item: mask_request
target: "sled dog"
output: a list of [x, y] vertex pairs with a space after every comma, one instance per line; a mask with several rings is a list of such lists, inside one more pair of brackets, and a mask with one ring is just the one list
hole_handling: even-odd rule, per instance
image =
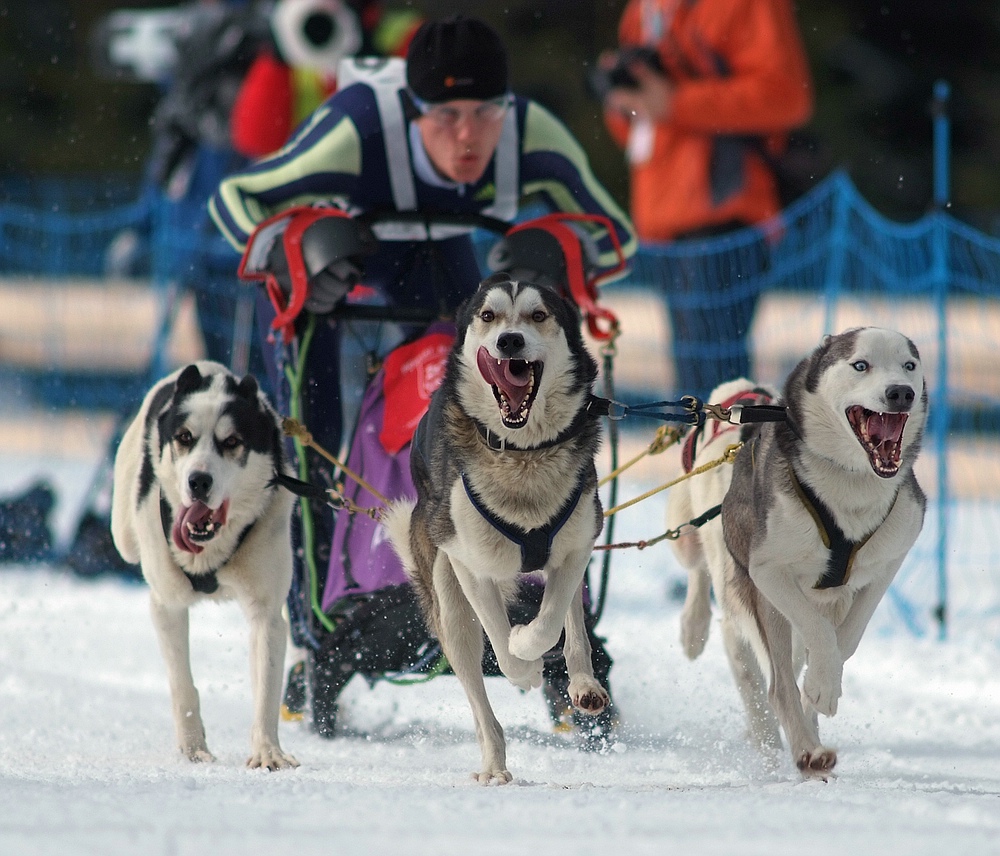
[[[386, 520], [389, 535], [418, 594], [427, 620], [470, 701], [483, 762], [475, 778], [482, 784], [510, 782], [503, 731], [489, 704], [482, 675], [483, 631], [488, 635], [503, 675], [524, 691], [542, 684], [543, 655], [555, 646], [565, 628], [563, 651], [570, 679], [569, 695], [577, 710], [597, 715], [611, 702], [605, 689], [595, 680], [584, 622], [583, 576], [603, 521], [594, 460], [600, 441], [598, 416], [590, 411], [597, 366], [584, 345], [575, 308], [551, 289], [497, 274], [486, 280], [458, 312], [457, 337], [448, 359], [445, 376], [416, 432], [410, 461], [418, 500], [395, 503]], [[529, 624], [511, 627], [506, 609], [524, 575], [537, 572], [546, 580], [540, 612]]]
[[[836, 750], [820, 744], [817, 713], [832, 717], [838, 710], [844, 662], [855, 653], [867, 624], [922, 528], [926, 500], [912, 470], [921, 442], [928, 411], [922, 362], [913, 342], [896, 331], [867, 327], [829, 336], [789, 374], [782, 396], [787, 421], [740, 428], [745, 443], [733, 463], [683, 483], [668, 501], [669, 526], [677, 526], [721, 502], [721, 518], [678, 540], [675, 549], [690, 578], [681, 623], [681, 643], [690, 659], [699, 656], [706, 642], [711, 614], [710, 587], [719, 603], [724, 644], [748, 718], [751, 739], [762, 751], [776, 753], [781, 748], [780, 722], [794, 761], [804, 777], [828, 779], [837, 761]], [[740, 435], [723, 431], [703, 443], [695, 458], [696, 464], [714, 459]], [[722, 386], [713, 393], [712, 402], [767, 392], [742, 379]], [[800, 692], [796, 676], [806, 666]]]
[[250, 660], [254, 710], [248, 766], [275, 769], [298, 766], [298, 762], [278, 745], [278, 723], [284, 654], [288, 629], [281, 610], [292, 580], [292, 558], [290, 534], [291, 493], [275, 485], [275, 473], [289, 474], [277, 415], [251, 375], [240, 380], [218, 363], [202, 361], [171, 374], [153, 386], [123, 437], [115, 459], [111, 527], [115, 545], [126, 562], [139, 563], [150, 588], [151, 615], [168, 673], [176, 735], [182, 753], [192, 761], [211, 761], [189, 659], [188, 608], [203, 600], [237, 599], [250, 625]]

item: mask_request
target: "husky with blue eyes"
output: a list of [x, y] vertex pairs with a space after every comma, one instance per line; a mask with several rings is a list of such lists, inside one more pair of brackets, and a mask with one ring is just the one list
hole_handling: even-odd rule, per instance
[[[927, 419], [927, 397], [923, 366], [915, 343], [898, 332], [868, 326], [829, 336], [789, 374], [781, 398], [787, 420], [742, 429], [744, 443], [732, 467], [717, 468], [711, 496], [701, 495], [695, 508], [694, 488], [670, 499], [668, 516], [675, 527], [721, 501], [721, 519], [679, 539], [675, 549], [689, 573], [689, 589], [682, 616], [682, 643], [689, 658], [699, 656], [705, 644], [711, 619], [710, 589], [714, 589], [722, 616], [723, 639], [748, 717], [751, 737], [761, 750], [773, 752], [781, 748], [780, 723], [794, 762], [805, 778], [829, 779], [838, 758], [835, 750], [820, 744], [817, 715], [834, 716], [841, 698], [844, 663], [855, 653], [869, 620], [922, 529], [926, 500], [913, 471]], [[696, 454], [694, 465], [718, 456], [729, 439], [712, 439]]]
[[293, 576], [290, 525], [293, 496], [276, 483], [276, 474], [291, 475], [284, 450], [279, 417], [251, 375], [240, 379], [219, 363], [202, 361], [178, 370], [153, 386], [123, 437], [115, 459], [111, 532], [118, 551], [127, 562], [139, 564], [150, 588], [151, 614], [167, 668], [177, 740], [182, 754], [193, 762], [215, 760], [208, 748], [189, 659], [188, 608], [201, 601], [237, 599], [250, 625], [251, 675], [254, 706], [249, 767], [275, 769], [298, 766], [298, 762], [278, 745], [278, 725], [283, 664], [288, 627], [281, 611]]

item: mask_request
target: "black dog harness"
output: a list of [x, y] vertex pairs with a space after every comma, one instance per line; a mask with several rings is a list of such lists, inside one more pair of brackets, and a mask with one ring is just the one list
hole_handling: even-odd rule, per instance
[[884, 519], [860, 541], [851, 541], [836, 522], [831, 511], [809, 486], [800, 482], [792, 467], [790, 467], [792, 482], [800, 500], [815, 522], [824, 546], [830, 551], [826, 570], [813, 587], [815, 589], [824, 589], [843, 586], [849, 578], [856, 554], [869, 540], [880, 527], [894, 506], [898, 491]]
[[[184, 574], [189, 580], [195, 592], [207, 594], [215, 593], [219, 587], [217, 572], [228, 563], [238, 550], [253, 527], [254, 522], [250, 522], [241, 532], [232, 551], [216, 568], [197, 574], [192, 574], [182, 570]], [[160, 499], [160, 515], [164, 534], [169, 546], [172, 536], [172, 510], [161, 492]]]
[[474, 492], [464, 471], [461, 477], [467, 496], [477, 512], [499, 532], [520, 547], [521, 557], [521, 574], [543, 569], [550, 557], [552, 541], [568, 520], [575, 509], [584, 491], [584, 476], [579, 477], [575, 489], [563, 505], [547, 523], [540, 527], [530, 530], [526, 530], [501, 518], [490, 510]]

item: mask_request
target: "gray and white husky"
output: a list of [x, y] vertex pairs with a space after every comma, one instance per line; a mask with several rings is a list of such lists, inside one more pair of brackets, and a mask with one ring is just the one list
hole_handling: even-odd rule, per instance
[[[741, 429], [745, 442], [732, 467], [721, 467], [687, 482], [668, 501], [669, 525], [676, 526], [722, 502], [721, 518], [676, 541], [677, 554], [689, 572], [689, 587], [682, 615], [682, 645], [690, 658], [702, 653], [711, 619], [710, 581], [721, 609], [724, 645], [748, 716], [751, 739], [763, 750], [780, 749], [779, 722], [796, 765], [805, 777], [828, 779], [837, 761], [836, 750], [820, 744], [816, 714], [835, 715], [841, 694], [844, 662], [854, 654], [871, 617], [921, 530], [926, 500], [913, 472], [928, 412], [923, 367], [915, 344], [897, 331], [867, 327], [829, 336], [791, 372], [782, 393], [788, 421]], [[716, 459], [734, 436], [722, 433], [703, 444], [695, 463]], [[754, 384], [744, 380], [721, 386], [711, 398], [720, 400]], [[806, 669], [800, 691], [796, 679], [804, 664]]]
[[111, 526], [115, 545], [126, 562], [139, 563], [150, 588], [151, 613], [168, 673], [177, 741], [182, 753], [192, 761], [211, 761], [189, 659], [188, 608], [203, 600], [237, 599], [250, 625], [250, 660], [254, 710], [248, 766], [275, 769], [298, 766], [298, 762], [278, 745], [278, 724], [283, 664], [288, 628], [281, 611], [290, 586], [292, 571], [290, 520], [293, 496], [275, 484], [275, 473], [290, 474], [283, 448], [279, 418], [251, 375], [240, 380], [219, 363], [202, 361], [172, 373], [152, 387], [120, 443], [115, 460]]
[[[457, 337], [448, 360], [445, 378], [418, 429], [410, 456], [418, 499], [395, 504], [386, 518], [388, 532], [419, 595], [427, 620], [470, 701], [482, 756], [481, 770], [473, 776], [482, 784], [510, 782], [503, 731], [490, 706], [482, 676], [483, 630], [488, 635], [503, 674], [524, 691], [542, 684], [543, 655], [555, 646], [565, 628], [564, 654], [569, 675], [569, 696], [578, 710], [597, 715], [610, 703], [608, 692], [595, 680], [584, 621], [583, 576], [603, 521], [594, 461], [600, 440], [598, 418], [589, 410], [597, 366], [585, 347], [574, 307], [552, 290], [498, 274], [484, 281], [459, 312]], [[524, 574], [539, 572], [546, 582], [538, 616], [527, 625], [511, 627], [506, 610]]]

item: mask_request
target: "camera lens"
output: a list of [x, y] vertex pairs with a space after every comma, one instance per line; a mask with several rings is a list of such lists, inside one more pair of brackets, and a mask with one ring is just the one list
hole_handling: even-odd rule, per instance
[[305, 39], [315, 47], [322, 47], [328, 44], [335, 36], [336, 28], [333, 17], [328, 14], [319, 12], [312, 12], [304, 21], [302, 28]]

